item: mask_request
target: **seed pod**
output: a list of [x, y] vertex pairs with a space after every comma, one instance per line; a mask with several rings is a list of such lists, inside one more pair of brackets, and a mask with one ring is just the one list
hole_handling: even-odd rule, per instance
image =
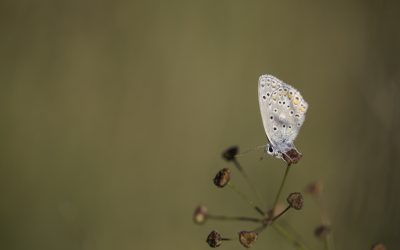
[[304, 200], [302, 194], [298, 192], [293, 192], [295, 193], [292, 193], [288, 196], [287, 201], [291, 207], [297, 210], [300, 210], [302, 208]]
[[206, 241], [210, 247], [214, 248], [219, 247], [222, 243], [222, 238], [220, 234], [217, 231], [213, 230], [208, 236]]
[[218, 187], [222, 188], [226, 186], [230, 180], [230, 174], [231, 172], [229, 168], [223, 168], [223, 169], [219, 171], [216, 175], [214, 179], [214, 184]]
[[239, 148], [236, 146], [232, 146], [228, 148], [222, 153], [222, 157], [227, 161], [231, 161], [234, 160], [239, 151]]
[[193, 215], [193, 219], [196, 224], [204, 224], [206, 222], [208, 215], [207, 210], [208, 209], [204, 206], [199, 205], [195, 210]]
[[249, 248], [252, 246], [257, 239], [257, 233], [253, 231], [242, 231], [240, 232], [239, 233], [239, 241], [244, 247]]
[[324, 239], [330, 234], [331, 230], [331, 229], [329, 225], [327, 225], [321, 224], [323, 225], [319, 225], [315, 230], [314, 233], [317, 238]]
[[382, 243], [377, 243], [373, 245], [371, 249], [372, 250], [386, 250], [386, 248], [384, 244]]
[[282, 155], [283, 160], [285, 160], [289, 166], [296, 163], [302, 158], [302, 154], [301, 153], [297, 151], [298, 150], [294, 148], [290, 150], [283, 154]]

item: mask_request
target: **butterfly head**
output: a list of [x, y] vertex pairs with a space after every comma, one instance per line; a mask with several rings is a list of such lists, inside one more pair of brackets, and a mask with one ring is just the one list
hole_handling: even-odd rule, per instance
[[282, 155], [280, 151], [270, 143], [267, 143], [265, 150], [268, 154], [273, 156], [277, 158], [281, 158]]
[[296, 163], [301, 159], [302, 155], [302, 154], [297, 151], [297, 150], [292, 143], [289, 147], [289, 145], [284, 145], [286, 146], [282, 148], [278, 148], [271, 144], [272, 143], [267, 143], [265, 150], [268, 154], [280, 159], [282, 159], [288, 163], [288, 165], [291, 165], [292, 163]]

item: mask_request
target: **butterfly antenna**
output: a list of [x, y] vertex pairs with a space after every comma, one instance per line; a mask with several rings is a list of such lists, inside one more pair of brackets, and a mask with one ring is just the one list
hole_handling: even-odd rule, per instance
[[237, 154], [236, 157], [241, 157], [253, 151], [260, 150], [260, 149], [264, 149], [266, 145], [265, 143], [264, 145], [260, 145], [250, 149], [246, 150], [241, 153]]

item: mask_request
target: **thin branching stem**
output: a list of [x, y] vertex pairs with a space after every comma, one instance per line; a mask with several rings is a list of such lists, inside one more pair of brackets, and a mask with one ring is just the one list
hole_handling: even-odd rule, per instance
[[[326, 214], [325, 205], [320, 195], [316, 195], [318, 196], [314, 196], [314, 200], [319, 208], [321, 223], [324, 224], [330, 224], [329, 221], [328, 217]], [[325, 237], [324, 242], [324, 246], [326, 250], [335, 249], [336, 249], [335, 246], [333, 238], [333, 232], [330, 232], [331, 246], [327, 237]]]
[[325, 250], [329, 250], [330, 249], [329, 246], [328, 237], [325, 237], [324, 240], [324, 244]]
[[293, 235], [296, 238], [300, 240], [298, 241], [304, 241], [304, 239], [300, 233], [294, 228], [293, 227], [292, 225], [288, 223], [284, 220], [281, 220], [280, 222], [280, 226], [285, 228], [285, 229], [290, 231]]
[[286, 229], [282, 227], [278, 224], [273, 224], [272, 227], [282, 236], [287, 240], [293, 244], [294, 246], [295, 247], [300, 250], [310, 250], [305, 244], [298, 240], [289, 233]]
[[253, 208], [262, 216], [265, 217], [265, 213], [251, 200], [242, 192], [238, 189], [236, 187], [234, 184], [233, 185], [231, 180], [229, 183], [228, 181], [228, 185], [231, 189], [232, 190], [240, 196]]
[[245, 180], [246, 181], [248, 185], [255, 194], [257, 199], [261, 204], [263, 206], [265, 205], [262, 199], [260, 194], [254, 185], [253, 185], [246, 172], [239, 162], [235, 157], [233, 161], [233, 162], [236, 167], [242, 175]]
[[234, 239], [228, 238], [221, 238], [222, 241], [230, 241]]
[[264, 220], [257, 218], [248, 217], [236, 216], [232, 216], [214, 215], [210, 215], [210, 213], [207, 217], [210, 219], [219, 220], [230, 220], [243, 221], [247, 221], [260, 223]]
[[330, 244], [331, 248], [329, 249], [336, 250], [336, 248], [334, 238], [334, 234], [335, 233], [331, 232], [330, 238], [331, 246]]
[[274, 211], [276, 207], [280, 197], [282, 191], [286, 181], [288, 175], [289, 169], [290, 171], [290, 166], [289, 164], [286, 168], [283, 178], [278, 191], [273, 204], [272, 211]]
[[289, 206], [286, 208], [280, 213], [279, 214], [272, 218], [272, 222], [276, 221], [276, 220], [288, 211], [291, 207], [292, 206]]
[[271, 225], [279, 218], [288, 211], [291, 207], [292, 206], [289, 206], [281, 212], [279, 214], [272, 218], [267, 218], [263, 220], [263, 225], [255, 230], [258, 233], [260, 233], [267, 228], [267, 226]]

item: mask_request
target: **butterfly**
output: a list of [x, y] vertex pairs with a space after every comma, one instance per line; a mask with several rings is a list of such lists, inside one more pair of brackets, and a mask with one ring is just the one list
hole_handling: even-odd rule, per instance
[[269, 142], [267, 144], [265, 150], [267, 153], [277, 158], [285, 160], [288, 164], [297, 163], [303, 155], [294, 147], [294, 142], [304, 122], [306, 113], [308, 108], [308, 104], [303, 98], [299, 91], [275, 77], [267, 74], [259, 77], [258, 88], [258, 95], [260, 110], [265, 131]]

